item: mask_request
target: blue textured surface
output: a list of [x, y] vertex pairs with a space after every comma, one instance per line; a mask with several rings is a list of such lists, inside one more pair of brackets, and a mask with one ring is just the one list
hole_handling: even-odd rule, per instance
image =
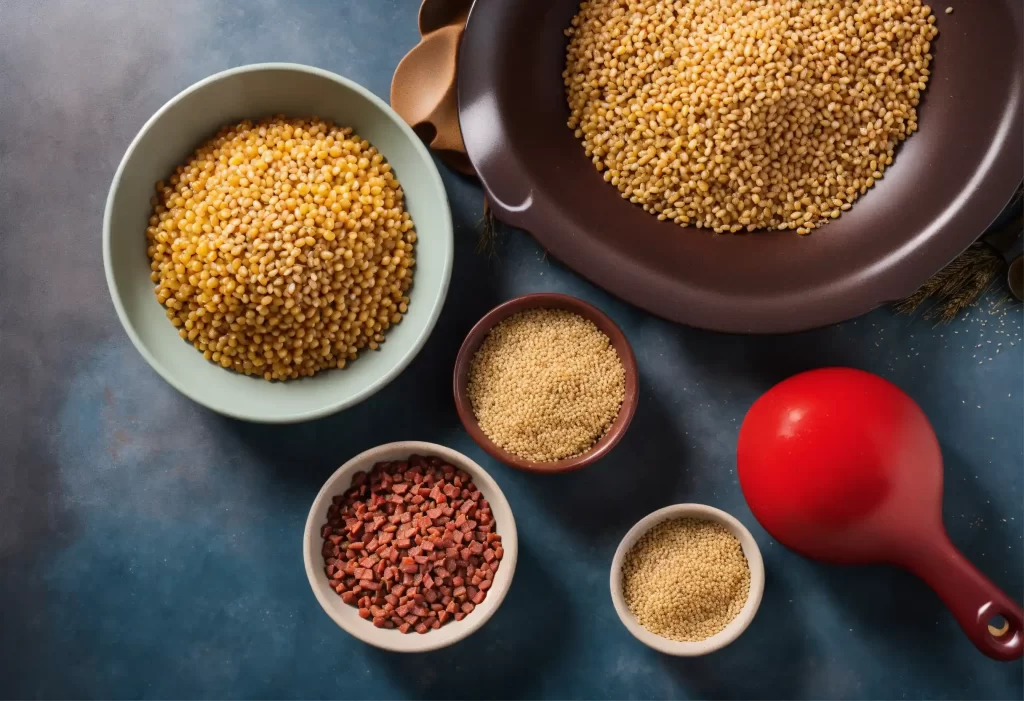
[[[932, 593], [908, 575], [886, 568], [835, 568], [809, 562], [773, 543], [747, 510], [735, 480], [734, 443], [743, 412], [762, 391], [795, 371], [834, 363], [865, 368], [897, 382], [919, 401], [934, 423], [946, 457], [945, 515], [953, 541], [1017, 601], [1023, 594], [1024, 479], [1021, 308], [991, 314], [987, 305], [950, 327], [894, 317], [885, 310], [821, 331], [773, 339], [721, 336], [671, 325], [611, 298], [550, 260], [525, 233], [507, 233], [495, 261], [473, 254], [483, 200], [479, 187], [444, 170], [457, 228], [457, 258], [449, 299], [437, 328], [421, 355], [398, 380], [365, 404], [331, 418], [292, 427], [260, 427], [224, 419], [189, 402], [163, 383], [131, 347], [107, 298], [100, 255], [102, 207], [110, 179], [126, 145], [147, 117], [180, 89], [225, 67], [273, 59], [309, 63], [350, 76], [386, 98], [393, 67], [416, 40], [414, 0], [198, 2], [97, 2], [4, 0], [0, 5], [0, 545], [0, 697], [158, 697], [857, 698], [1022, 698], [1022, 665], [993, 663], [976, 652]], [[304, 577], [300, 547], [306, 509], [333, 468], [364, 448], [397, 439], [430, 439], [466, 452], [493, 473], [515, 511], [521, 534], [521, 559], [509, 596], [492, 621], [473, 638], [448, 650], [408, 658], [383, 653], [350, 639], [321, 612]], [[462, 431], [450, 398], [450, 373], [460, 339], [487, 309], [510, 296], [542, 290], [572, 293], [600, 306], [621, 325], [636, 348], [643, 390], [633, 427], [613, 456], [581, 473], [549, 478], [517, 473], [490, 460]], [[617, 621], [607, 591], [608, 566], [617, 541], [636, 520], [655, 508], [682, 500], [709, 503], [733, 513], [751, 528], [763, 551], [768, 579], [760, 611], [749, 630], [732, 646], [706, 659], [679, 660], [663, 657], [638, 644]]]

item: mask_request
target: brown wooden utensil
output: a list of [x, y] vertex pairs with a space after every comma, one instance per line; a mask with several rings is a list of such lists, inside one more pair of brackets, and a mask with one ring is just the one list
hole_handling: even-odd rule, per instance
[[473, 0], [424, 0], [420, 9], [418, 21], [421, 40], [400, 62], [394, 74], [391, 89], [391, 105], [445, 163], [459, 172], [470, 175], [475, 174], [465, 151], [459, 124], [457, 97], [457, 57], [466, 19]]

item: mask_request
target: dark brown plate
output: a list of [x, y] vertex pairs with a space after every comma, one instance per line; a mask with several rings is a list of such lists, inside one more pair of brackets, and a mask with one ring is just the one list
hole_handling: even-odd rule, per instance
[[[454, 369], [453, 388], [458, 415], [468, 433], [492, 457], [510, 466], [535, 473], [554, 473], [572, 471], [592, 464], [607, 455], [625, 434], [638, 404], [638, 372], [634, 354], [625, 335], [609, 317], [595, 307], [575, 297], [553, 293], [540, 293], [521, 296], [508, 301], [491, 310], [470, 330], [459, 351]], [[607, 336], [617, 353], [625, 371], [625, 394], [618, 414], [607, 431], [588, 452], [573, 458], [545, 463], [526, 460], [506, 451], [488, 438], [478, 424], [467, 391], [470, 365], [473, 357], [493, 327], [513, 314], [530, 309], [538, 308], [567, 310], [590, 320]]]
[[839, 219], [805, 237], [786, 231], [723, 236], [659, 221], [621, 198], [615, 188], [603, 181], [566, 124], [568, 113], [562, 81], [566, 41], [563, 31], [578, 8], [578, 0], [489, 0], [475, 3], [466, 26], [458, 64], [460, 122], [468, 154], [485, 187], [496, 217], [530, 232], [558, 259], [607, 290], [662, 317], [700, 327], [730, 332], [765, 333], [801, 330], [852, 318], [886, 302], [905, 297], [967, 247], [986, 229], [1009, 199], [1022, 176], [1022, 85], [1024, 81], [1021, 0], [950, 1], [956, 11], [944, 15], [945, 3], [935, 7], [940, 34], [934, 43], [933, 71], [919, 114], [920, 130], [902, 145], [884, 178]]

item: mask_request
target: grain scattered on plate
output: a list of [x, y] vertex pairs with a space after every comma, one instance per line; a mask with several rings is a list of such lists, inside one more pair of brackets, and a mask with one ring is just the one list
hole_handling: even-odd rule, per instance
[[780, 0], [771, 2], [704, 0], [587, 0], [566, 31], [569, 39], [564, 80], [570, 112], [569, 124], [598, 170], [629, 200], [662, 220], [723, 232], [760, 229], [793, 229], [803, 234], [837, 217], [881, 178], [898, 144], [918, 129], [916, 108], [930, 75], [931, 43], [937, 33], [931, 8], [917, 0]]

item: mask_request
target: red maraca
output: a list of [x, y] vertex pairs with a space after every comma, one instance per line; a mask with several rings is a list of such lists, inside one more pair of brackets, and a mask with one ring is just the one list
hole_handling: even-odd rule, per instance
[[[740, 430], [737, 453], [739, 482], [754, 516], [781, 543], [811, 558], [846, 564], [885, 563], [900, 566], [916, 574], [937, 592], [972, 642], [988, 656], [1002, 661], [1021, 658], [1024, 615], [1020, 607], [979, 571], [951, 544], [942, 521], [943, 464], [939, 445], [931, 425], [918, 405], [895, 385], [872, 374], [854, 369], [832, 368], [801, 373], [773, 387], [751, 407]], [[988, 625], [998, 615], [1007, 623], [1000, 631]]]

